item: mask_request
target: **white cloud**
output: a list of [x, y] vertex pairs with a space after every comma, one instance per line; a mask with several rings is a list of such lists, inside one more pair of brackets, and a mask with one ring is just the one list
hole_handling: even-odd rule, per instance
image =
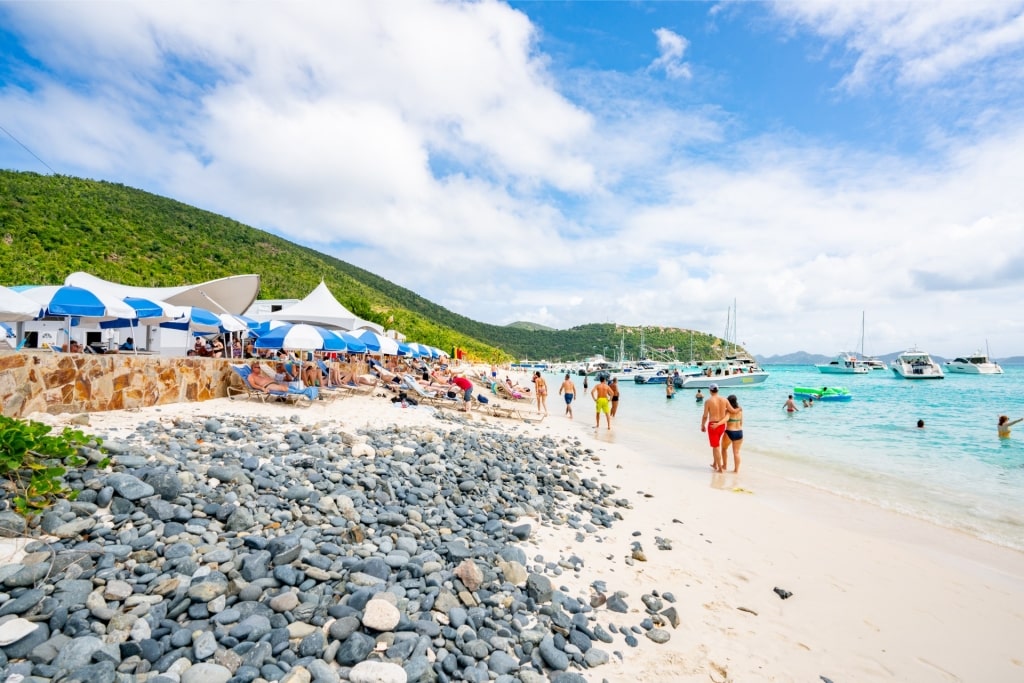
[[965, 72], [997, 57], [1010, 56], [1019, 64], [1024, 54], [1024, 3], [1019, 0], [941, 0], [937, 2], [853, 0], [787, 0], [774, 3], [773, 9], [780, 16], [830, 39], [841, 41], [854, 56], [855, 63], [843, 81], [846, 86], [855, 89], [873, 87], [878, 79], [894, 77], [898, 84], [914, 87], [928, 86], [948, 78], [965, 79]]
[[659, 53], [659, 57], [652, 62], [650, 68], [656, 70], [663, 70], [670, 79], [690, 79], [692, 74], [690, 65], [683, 59], [690, 42], [684, 37], [666, 28], [659, 28], [654, 31], [657, 38]]

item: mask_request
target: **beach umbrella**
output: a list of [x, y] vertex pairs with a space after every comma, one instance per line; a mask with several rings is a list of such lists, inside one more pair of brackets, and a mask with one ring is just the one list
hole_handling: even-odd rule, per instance
[[222, 323], [219, 316], [205, 309], [185, 306], [181, 307], [185, 314], [177, 319], [161, 323], [160, 327], [203, 333], [219, 333]]
[[259, 349], [312, 350], [347, 351], [347, 346], [344, 340], [332, 331], [314, 325], [285, 323], [272, 329], [258, 337], [254, 346]]
[[412, 348], [416, 357], [425, 358], [431, 358], [432, 356], [431, 352], [429, 349], [429, 347], [423, 344], [414, 342], [411, 342], [407, 345]]
[[0, 285], [0, 320], [8, 322], [20, 322], [34, 320], [40, 317], [43, 312], [43, 306], [38, 302], [25, 296], [19, 292]]
[[398, 355], [402, 355], [409, 356], [418, 357], [418, 351], [414, 349], [411, 345], [404, 342], [397, 342], [398, 351]]
[[227, 333], [246, 331], [250, 329], [249, 324], [239, 316], [226, 313], [221, 313], [216, 316], [220, 321], [219, 331]]
[[362, 329], [351, 333], [367, 346], [368, 350], [374, 353], [379, 353], [387, 355], [397, 355], [399, 352], [398, 342], [394, 339], [380, 334], [371, 329]]
[[181, 319], [186, 313], [187, 307], [176, 306], [162, 301], [136, 297], [124, 297], [123, 301], [134, 310], [135, 316], [131, 318], [118, 318], [101, 322], [100, 327], [104, 329], [113, 329], [127, 327], [133, 327], [137, 324], [157, 324]]
[[23, 295], [42, 305], [47, 315], [54, 316], [102, 319], [106, 318], [110, 319], [115, 318], [134, 319], [138, 317], [134, 308], [120, 299], [104, 292], [69, 285], [31, 287], [21, 291]]
[[368, 350], [368, 346], [357, 337], [348, 332], [334, 331], [336, 335], [340, 337], [346, 345], [348, 353], [366, 353]]
[[69, 285], [41, 286], [26, 288], [22, 293], [27, 297], [42, 305], [47, 316], [65, 317], [68, 325], [64, 331], [69, 341], [73, 318], [87, 318], [99, 321], [121, 318], [126, 319], [137, 319], [136, 310], [121, 299], [106, 292]]

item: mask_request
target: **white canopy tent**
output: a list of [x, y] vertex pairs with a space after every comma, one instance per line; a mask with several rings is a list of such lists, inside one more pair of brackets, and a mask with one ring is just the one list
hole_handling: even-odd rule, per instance
[[334, 296], [322, 281], [309, 295], [297, 303], [264, 316], [268, 320], [275, 320], [309, 324], [349, 331], [361, 328], [372, 329], [383, 334], [383, 328], [377, 324], [361, 319], [342, 305]]

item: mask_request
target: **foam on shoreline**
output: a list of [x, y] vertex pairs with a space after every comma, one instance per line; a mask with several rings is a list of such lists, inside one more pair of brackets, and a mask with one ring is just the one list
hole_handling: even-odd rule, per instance
[[[682, 623], [661, 646], [639, 636], [639, 647], [620, 650], [623, 658], [584, 675], [615, 681], [674, 679], [680, 681], [817, 680], [820, 675], [836, 680], [1019, 680], [1024, 674], [1018, 636], [1024, 626], [1024, 554], [990, 545], [959, 534], [794, 485], [757, 472], [754, 458], [744, 463], [742, 486], [730, 475], [712, 476], [706, 468], [709, 456], [697, 430], [673, 444], [656, 444], [631, 431], [625, 416], [610, 430], [594, 430], [589, 406], [583, 401], [571, 422], [551, 400], [552, 415], [539, 425], [473, 415], [474, 424], [529, 434], [576, 438], [596, 456], [580, 475], [619, 488], [614, 497], [631, 501], [622, 521], [579, 542], [569, 525], [540, 526], [525, 548], [552, 561], [573, 556], [583, 562], [552, 580], [575, 595], [589, 595], [593, 581], [604, 581], [609, 593], [623, 591], [630, 610], [626, 615], [597, 608], [598, 623], [629, 629], [647, 616], [640, 596], [654, 592], [673, 594]], [[334, 420], [350, 429], [367, 426], [437, 424], [430, 408], [403, 409], [376, 397], [358, 397], [306, 408], [223, 400], [93, 414], [85, 431], [114, 436], [131, 430], [141, 421], [232, 414], [298, 417], [305, 424]], [[793, 592], [785, 601], [772, 590], [777, 587]], [[646, 561], [632, 558], [638, 542]]]

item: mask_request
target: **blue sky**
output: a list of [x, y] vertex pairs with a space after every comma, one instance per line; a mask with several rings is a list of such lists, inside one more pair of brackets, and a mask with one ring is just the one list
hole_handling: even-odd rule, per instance
[[859, 344], [861, 311], [868, 312], [868, 352], [884, 353], [916, 345], [946, 356], [968, 353], [990, 341], [994, 355], [1024, 354], [1024, 322], [1012, 305], [1024, 296], [1024, 41], [1024, 1], [900, 2], [817, 0], [777, 2], [409, 2], [224, 3], [0, 3], [0, 125], [19, 142], [0, 132], [0, 166], [122, 182], [235, 218], [364, 267], [471, 318], [501, 324], [524, 319], [562, 328], [593, 321], [681, 326], [722, 334], [729, 304], [739, 301], [739, 340], [762, 355], [803, 349], [828, 354]]

